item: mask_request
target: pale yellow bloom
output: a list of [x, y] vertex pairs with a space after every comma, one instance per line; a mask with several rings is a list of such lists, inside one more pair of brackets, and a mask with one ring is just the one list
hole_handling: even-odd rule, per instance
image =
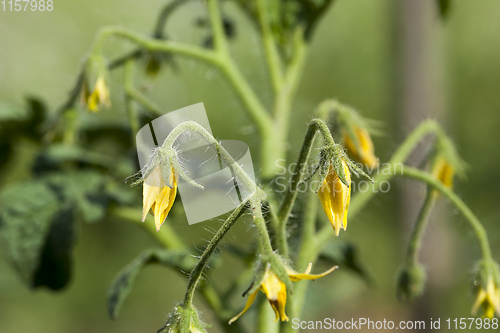
[[357, 160], [365, 165], [370, 168], [375, 168], [378, 164], [378, 160], [374, 154], [374, 146], [370, 136], [367, 130], [363, 128], [359, 127], [355, 127], [354, 131], [359, 144], [359, 148], [347, 133], [344, 133], [344, 139], [345, 145], [350, 154]]
[[92, 92], [90, 92], [87, 85], [84, 86], [82, 99], [84, 104], [86, 105], [89, 111], [93, 112], [97, 112], [101, 106], [109, 107], [111, 106], [109, 89], [108, 89], [105, 78], [103, 76], [99, 76], [95, 84]]
[[[339, 178], [334, 169], [330, 166], [330, 170], [321, 187], [318, 193], [323, 209], [328, 217], [337, 236], [338, 236], [341, 228], [346, 230], [347, 224], [347, 216], [350, 199], [351, 189], [344, 184]], [[347, 182], [350, 184], [351, 180], [351, 177], [349, 168], [344, 160], [342, 160], [343, 167]]]
[[495, 283], [494, 279], [490, 276], [488, 280], [486, 290], [480, 285], [475, 304], [474, 304], [472, 311], [472, 314], [476, 314], [480, 306], [482, 306], [484, 311], [484, 317], [492, 319], [495, 315], [495, 311], [500, 317], [500, 289]]
[[[286, 286], [271, 269], [268, 265], [266, 270], [259, 289], [249, 295], [247, 302], [243, 310], [229, 321], [229, 325], [235, 321], [248, 310], [253, 303], [260, 289], [266, 296], [276, 315], [276, 322], [280, 319], [283, 321], [288, 321], [289, 319], [285, 312], [287, 296]], [[286, 269], [291, 281], [299, 281], [304, 279], [309, 280], [314, 280], [325, 276], [338, 268], [337, 266], [333, 267], [329, 270], [321, 274], [309, 274], [313, 264], [311, 262], [304, 273], [297, 273], [290, 269]]]
[[167, 186], [162, 178], [160, 165], [143, 181], [143, 211], [142, 220], [143, 222], [146, 218], [149, 211], [153, 216], [154, 214], [156, 230], [159, 231], [161, 226], [165, 220], [175, 200], [177, 188], [177, 179], [173, 168], [171, 169], [169, 182], [172, 187]]
[[446, 187], [451, 188], [453, 187], [453, 178], [455, 173], [455, 169], [448, 163], [444, 157], [438, 157], [437, 161], [435, 163], [433, 168], [432, 173], [439, 181], [443, 183]]

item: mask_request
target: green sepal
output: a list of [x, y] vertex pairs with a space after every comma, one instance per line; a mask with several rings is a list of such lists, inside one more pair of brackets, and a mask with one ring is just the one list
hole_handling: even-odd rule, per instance
[[487, 260], [483, 259], [477, 263], [474, 276], [473, 285], [476, 292], [480, 288], [487, 290], [487, 287], [489, 279], [492, 278], [494, 279], [495, 285], [500, 286], [500, 270], [499, 266], [495, 261], [491, 260]]
[[317, 187], [315, 191], [317, 193], [318, 193], [322, 186], [330, 170], [330, 161], [327, 157], [323, 150], [322, 150], [320, 154], [320, 160], [319, 175]]
[[422, 295], [425, 289], [426, 277], [426, 273], [424, 268], [419, 264], [409, 266], [405, 266], [401, 269], [398, 280], [397, 293], [398, 299], [401, 301], [405, 301], [410, 302], [414, 300]]
[[175, 307], [174, 311], [170, 314], [165, 325], [157, 333], [207, 333], [206, 329], [205, 329], [208, 325], [202, 322], [199, 318], [198, 311], [193, 306], [185, 307], [180, 304]]
[[343, 164], [343, 162], [345, 154], [343, 149], [340, 145], [336, 144], [333, 148], [332, 151], [333, 151], [332, 155], [331, 160], [332, 165], [331, 166], [334, 170], [338, 177], [345, 186], [350, 187], [350, 182], [348, 182], [346, 176]]
[[269, 259], [270, 267], [279, 279], [279, 280], [283, 282], [287, 288], [287, 289], [292, 295], [293, 291], [293, 288], [292, 283], [290, 279], [285, 265], [286, 265], [282, 258], [276, 254], [273, 254]]

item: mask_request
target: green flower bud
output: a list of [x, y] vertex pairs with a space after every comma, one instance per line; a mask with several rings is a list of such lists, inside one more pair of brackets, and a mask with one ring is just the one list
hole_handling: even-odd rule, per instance
[[397, 296], [399, 300], [404, 301], [412, 301], [419, 297], [423, 294], [425, 287], [426, 277], [426, 273], [424, 268], [420, 264], [408, 266], [403, 267], [399, 275], [397, 290]]

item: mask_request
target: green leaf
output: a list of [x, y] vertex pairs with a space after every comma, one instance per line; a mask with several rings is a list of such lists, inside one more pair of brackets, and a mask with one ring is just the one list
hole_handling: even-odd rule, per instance
[[27, 283], [32, 286], [36, 273], [40, 266], [43, 250], [46, 244], [47, 236], [51, 227], [53, 219], [56, 215], [59, 209], [59, 201], [55, 194], [41, 181], [21, 183], [9, 187], [0, 194], [0, 246], [8, 259]]
[[42, 253], [38, 270], [37, 270], [32, 283], [32, 287], [46, 286], [53, 290], [59, 290], [66, 286], [70, 279], [72, 266], [71, 261], [71, 253], [76, 237], [76, 220], [73, 218], [75, 213], [73, 207], [69, 206], [58, 211], [53, 220], [49, 231], [46, 240]]
[[158, 263], [185, 271], [191, 271], [197, 262], [188, 252], [174, 250], [150, 249], [145, 251], [120, 271], [110, 286], [107, 299], [109, 316], [113, 319], [117, 318], [121, 306], [133, 287], [138, 275], [145, 266], [152, 263]]
[[83, 170], [81, 171], [75, 171], [64, 173], [53, 174], [47, 177], [48, 182], [65, 202], [70, 202], [77, 207], [79, 213], [85, 222], [95, 222], [101, 220], [105, 215], [109, 202], [109, 198], [104, 190], [106, 180], [105, 176], [98, 172], [90, 170]]

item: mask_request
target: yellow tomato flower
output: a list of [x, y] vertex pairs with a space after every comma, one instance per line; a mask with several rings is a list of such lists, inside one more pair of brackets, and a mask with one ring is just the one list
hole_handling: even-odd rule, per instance
[[97, 112], [101, 106], [110, 107], [111, 104], [110, 99], [110, 94], [104, 76], [99, 76], [95, 84], [94, 89], [92, 92], [89, 91], [87, 86], [84, 87], [83, 98], [86, 105], [89, 111], [93, 112]]
[[474, 304], [472, 311], [472, 314], [476, 314], [480, 306], [482, 306], [484, 311], [484, 317], [492, 319], [495, 315], [495, 311], [500, 317], [500, 291], [499, 287], [495, 283], [493, 277], [490, 276], [488, 280], [486, 290], [480, 285], [475, 304]]
[[370, 168], [375, 168], [378, 164], [378, 160], [374, 154], [374, 146], [370, 136], [367, 130], [363, 128], [359, 127], [355, 127], [354, 130], [359, 146], [358, 148], [349, 135], [345, 131], [344, 135], [344, 139], [345, 145], [350, 154], [357, 160], [365, 165]]
[[443, 183], [446, 187], [451, 188], [453, 187], [453, 178], [455, 173], [455, 169], [448, 163], [444, 157], [440, 156], [441, 157], [438, 157], [435, 163], [433, 168], [432, 173], [439, 181]]
[[[287, 295], [286, 286], [270, 268], [270, 266], [267, 267], [259, 288], [249, 296], [246, 304], [243, 310], [229, 321], [229, 325], [235, 321], [247, 311], [253, 303], [260, 289], [266, 296], [276, 315], [276, 322], [280, 319], [283, 321], [288, 321], [289, 319], [285, 312], [285, 310]], [[304, 273], [299, 273], [287, 268], [287, 272], [291, 281], [310, 280], [314, 280], [327, 275], [339, 267], [333, 267], [329, 270], [321, 274], [309, 274], [313, 265], [311, 262]]]
[[174, 169], [172, 167], [170, 174], [169, 182], [172, 186], [172, 188], [166, 185], [161, 175], [161, 169], [159, 165], [143, 182], [143, 209], [142, 222], [146, 219], [148, 212], [154, 215], [156, 230], [159, 231], [161, 226], [165, 220], [175, 200], [177, 188], [177, 180]]
[[[346, 231], [347, 223], [347, 216], [351, 190], [349, 185], [349, 188], [340, 180], [334, 169], [330, 166], [330, 170], [321, 187], [318, 193], [323, 209], [329, 219], [336, 234], [338, 237], [341, 227]], [[350, 185], [351, 177], [349, 168], [343, 159], [342, 163], [346, 179]]]

